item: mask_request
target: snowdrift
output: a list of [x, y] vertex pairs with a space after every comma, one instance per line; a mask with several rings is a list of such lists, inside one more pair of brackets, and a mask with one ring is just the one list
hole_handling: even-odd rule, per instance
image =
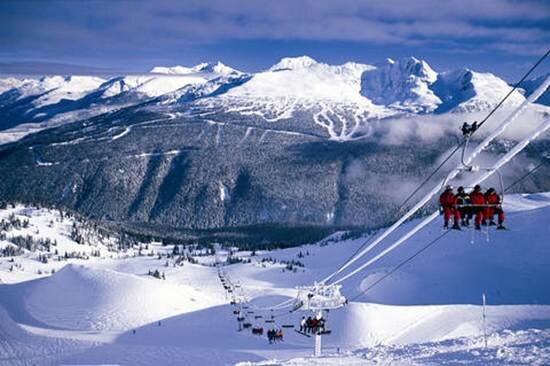
[[54, 327], [77, 330], [123, 330], [149, 323], [172, 315], [195, 310], [209, 305], [209, 295], [198, 292], [189, 286], [171, 284], [152, 277], [143, 278], [135, 275], [124, 274], [109, 270], [102, 270], [73, 265], [68, 265], [51, 277], [18, 286], [25, 286], [24, 304], [29, 315], [41, 322]]

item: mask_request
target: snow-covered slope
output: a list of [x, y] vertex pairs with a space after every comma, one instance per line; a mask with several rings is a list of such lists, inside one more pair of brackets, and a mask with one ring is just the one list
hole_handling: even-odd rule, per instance
[[215, 73], [221, 75], [238, 74], [243, 73], [226, 65], [218, 61], [214, 63], [201, 63], [192, 67], [179, 66], [168, 67], [158, 66], [151, 69], [149, 73], [166, 74], [182, 74], [205, 73]]
[[[267, 70], [253, 74], [245, 74], [220, 62], [199, 64], [195, 66], [154, 67], [147, 74], [118, 76], [107, 80], [91, 76], [54, 76], [35, 79], [0, 78], [0, 116], [5, 117], [0, 123], [0, 129], [6, 130], [0, 137], [0, 142], [13, 140], [33, 131], [149, 101], [161, 97], [159, 101], [164, 107], [180, 108], [182, 103], [195, 103], [198, 110], [216, 110], [244, 116], [256, 116], [270, 122], [294, 119], [305, 114], [309, 114], [311, 126], [318, 126], [330, 140], [348, 141], [369, 136], [369, 122], [396, 115], [456, 112], [482, 112], [494, 106], [511, 88], [506, 82], [494, 75], [464, 69], [438, 73], [431, 68], [426, 61], [410, 57], [394, 60], [389, 59], [373, 66], [349, 62], [341, 65], [329, 65], [305, 56], [283, 58]], [[521, 102], [525, 99], [519, 92], [513, 94], [507, 103], [508, 108]], [[22, 129], [17, 126], [26, 123], [33, 123]], [[524, 86], [531, 91], [531, 84]]]
[[[439, 106], [437, 112], [442, 113], [450, 110], [454, 111], [471, 112], [486, 110], [493, 107], [509, 92], [511, 88], [505, 81], [490, 73], [479, 73], [466, 69], [462, 69], [439, 74], [436, 82], [432, 84], [432, 89], [438, 96], [442, 102]], [[513, 93], [507, 101], [507, 105], [519, 105], [525, 98], [519, 93]]]
[[50, 277], [29, 283], [24, 290], [26, 294], [25, 305], [29, 315], [48, 326], [79, 330], [126, 330], [153, 322], [171, 316], [215, 305], [224, 301], [189, 285], [177, 285], [151, 277], [145, 278], [109, 270], [100, 270], [72, 265], [68, 265]]
[[[43, 354], [44, 364], [55, 363], [196, 364], [211, 365], [234, 364], [240, 361], [283, 360], [266, 363], [287, 365], [318, 364], [371, 364], [413, 361], [417, 364], [528, 364], [543, 365], [548, 358], [550, 314], [548, 250], [547, 242], [550, 232], [546, 223], [550, 208], [550, 194], [506, 196], [507, 231], [472, 231], [452, 232], [441, 242], [384, 281], [374, 290], [344, 307], [328, 313], [328, 325], [333, 331], [322, 340], [328, 357], [315, 360], [309, 358], [313, 340], [286, 329], [284, 342], [271, 345], [262, 337], [252, 335], [249, 330], [238, 332], [233, 308], [227, 305], [233, 295], [224, 291], [217, 278], [214, 260], [222, 261], [230, 255], [229, 251], [217, 248], [216, 256], [196, 257], [199, 263], [173, 267], [172, 248], [153, 247], [155, 255], [94, 259], [78, 264], [69, 264], [49, 277], [0, 286], [0, 330], [1, 364], [13, 364], [14, 358], [21, 364], [37, 363], [36, 357]], [[236, 294], [251, 300], [249, 306], [268, 306], [295, 294], [294, 286], [308, 284], [332, 271], [362, 244], [365, 238], [343, 240], [340, 233], [314, 245], [267, 252], [240, 252], [231, 254], [252, 261], [224, 267], [228, 278], [243, 289]], [[345, 284], [344, 291], [351, 298], [440, 232], [440, 222], [430, 225], [407, 245], [355, 280]], [[258, 310], [241, 309], [250, 322], [267, 328], [284, 324], [297, 324], [303, 312]], [[481, 292], [487, 292], [486, 325], [489, 349], [483, 350]], [[166, 272], [166, 280], [153, 278], [146, 273], [155, 269]], [[289, 259], [303, 263], [288, 270]], [[32, 263], [15, 256], [15, 261], [30, 267]], [[275, 324], [263, 321], [272, 315], [276, 315]], [[35, 345], [35, 351], [25, 345]]]
[[299, 57], [297, 58], [285, 58], [265, 72], [256, 73], [249, 81], [238, 88], [233, 89], [227, 93], [228, 96], [241, 97], [272, 98], [297, 98], [307, 100], [335, 100], [344, 101], [349, 100], [354, 101], [362, 99], [359, 93], [360, 87], [360, 77], [363, 71], [373, 68], [368, 65], [361, 65], [352, 63], [336, 66], [319, 63], [309, 57]]

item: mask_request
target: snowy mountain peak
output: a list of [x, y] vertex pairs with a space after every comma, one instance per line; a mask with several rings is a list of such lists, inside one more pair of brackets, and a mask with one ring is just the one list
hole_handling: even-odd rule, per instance
[[435, 110], [437, 106], [441, 102], [429, 87], [434, 82], [437, 80], [437, 74], [425, 61], [412, 57], [406, 57], [395, 61], [391, 59], [386, 59], [384, 63], [377, 65], [376, 69], [372, 71], [364, 73], [362, 77], [361, 94], [372, 100], [376, 104], [389, 105], [415, 112], [429, 112]]
[[287, 70], [300, 69], [307, 68], [313, 65], [317, 64], [317, 61], [312, 58], [308, 56], [300, 56], [298, 57], [287, 57], [283, 58], [276, 64], [272, 66], [269, 70], [272, 71]]
[[183, 66], [177, 65], [179, 66], [166, 67], [160, 66], [154, 67], [149, 71], [150, 73], [165, 74], [185, 74], [194, 73], [193, 68], [191, 68]]
[[402, 73], [415, 76], [423, 79], [427, 81], [432, 82], [436, 80], [437, 74], [424, 60], [420, 60], [416, 58], [411, 56], [412, 57], [406, 57], [390, 63], [390, 68], [396, 68]]
[[224, 75], [232, 74], [236, 73], [240, 74], [241, 72], [230, 67], [225, 65], [219, 61], [217, 62], [204, 62], [191, 67], [180, 66], [166, 67], [158, 66], [151, 69], [150, 73], [164, 74], [179, 75], [183, 75], [202, 72], [205, 73], [216, 73]]
[[241, 72], [226, 65], [219, 61], [215, 62], [201, 63], [197, 65], [192, 68], [195, 72], [207, 72], [216, 73], [224, 75], [235, 74], [241, 74]]

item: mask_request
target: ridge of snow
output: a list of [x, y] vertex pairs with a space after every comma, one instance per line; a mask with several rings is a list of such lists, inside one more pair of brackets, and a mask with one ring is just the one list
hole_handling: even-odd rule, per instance
[[[438, 109], [438, 112], [454, 111], [467, 112], [474, 112], [494, 107], [512, 88], [503, 80], [491, 73], [479, 73], [465, 68], [446, 72], [440, 73], [431, 88], [439, 97], [442, 102]], [[507, 106], [514, 105], [518, 105], [526, 99], [519, 91], [512, 94], [506, 102]]]
[[226, 65], [219, 61], [210, 63], [206, 62], [198, 64], [192, 67], [179, 66], [166, 67], [158, 66], [153, 68], [148, 72], [153, 73], [162, 74], [183, 75], [197, 73], [214, 73], [222, 75], [235, 74], [240, 74], [241, 72]]

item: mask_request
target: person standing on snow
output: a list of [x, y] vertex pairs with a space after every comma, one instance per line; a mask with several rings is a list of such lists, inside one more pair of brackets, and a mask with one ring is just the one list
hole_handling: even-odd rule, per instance
[[490, 188], [485, 194], [485, 200], [487, 204], [484, 214], [484, 220], [489, 219], [489, 225], [495, 225], [494, 218], [495, 212], [498, 216], [498, 224], [497, 229], [501, 230], [505, 228], [503, 224], [504, 220], [504, 213], [501, 206], [502, 200], [500, 195], [496, 192], [494, 188]]
[[481, 224], [484, 219], [484, 210], [486, 206], [486, 202], [484, 194], [481, 192], [481, 188], [479, 185], [475, 185], [474, 189], [470, 194], [470, 199], [472, 207], [472, 213], [475, 213], [475, 230], [481, 230]]
[[460, 230], [459, 221], [460, 223], [460, 211], [456, 208], [457, 200], [454, 194], [451, 186], [447, 186], [444, 191], [439, 198], [439, 202], [443, 211], [444, 217], [444, 228], [447, 229], [449, 220], [452, 215], [454, 218], [454, 224], [451, 229]]

